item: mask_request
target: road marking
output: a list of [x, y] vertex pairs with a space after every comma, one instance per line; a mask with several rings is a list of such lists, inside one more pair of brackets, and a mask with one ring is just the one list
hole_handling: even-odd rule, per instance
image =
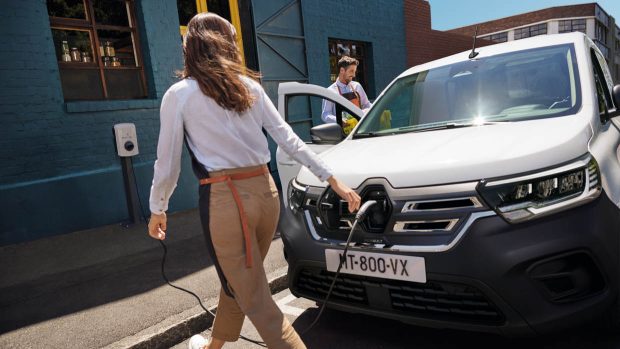
[[295, 316], [300, 316], [304, 311], [304, 309], [288, 305], [288, 303], [289, 303], [297, 299], [298, 298], [291, 294], [276, 302], [276, 303], [280, 309], [284, 314]]

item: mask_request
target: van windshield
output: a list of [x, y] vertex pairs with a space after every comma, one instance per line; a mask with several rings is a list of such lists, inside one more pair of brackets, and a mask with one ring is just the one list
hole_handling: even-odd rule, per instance
[[527, 120], [567, 115], [577, 111], [581, 103], [578, 74], [573, 44], [566, 44], [514, 52], [461, 62], [428, 70], [401, 78], [390, 87], [361, 122], [353, 138], [377, 136], [420, 131]]

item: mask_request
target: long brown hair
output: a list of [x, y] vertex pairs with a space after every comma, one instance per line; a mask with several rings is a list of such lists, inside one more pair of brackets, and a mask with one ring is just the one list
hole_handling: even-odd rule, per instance
[[255, 98], [240, 78], [244, 75], [254, 79], [259, 79], [259, 74], [246, 68], [242, 63], [240, 54], [236, 42], [236, 32], [233, 26], [225, 19], [214, 13], [199, 13], [189, 21], [183, 47], [185, 68], [180, 74], [182, 78], [192, 77], [196, 80], [202, 92], [216, 101], [222, 108], [242, 113], [251, 107]]

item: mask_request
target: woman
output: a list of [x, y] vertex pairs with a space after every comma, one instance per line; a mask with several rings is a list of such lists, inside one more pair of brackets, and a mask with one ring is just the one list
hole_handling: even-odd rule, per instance
[[336, 193], [348, 202], [351, 213], [359, 208], [360, 198], [354, 191], [333, 176], [330, 169], [300, 140], [280, 116], [259, 83], [254, 80], [259, 75], [246, 69], [241, 63], [240, 54], [236, 44], [234, 26], [216, 14], [202, 13], [195, 16], [189, 23], [184, 45], [185, 66], [181, 81], [173, 85], [164, 95], [161, 106], [161, 125], [150, 200], [151, 217], [148, 228], [150, 236], [156, 239], [165, 239], [167, 205], [179, 177], [182, 148], [185, 139], [191, 154], [194, 171], [199, 179], [199, 209], [208, 251], [212, 257], [222, 284], [217, 313], [210, 342], [197, 335], [190, 340], [190, 348], [219, 349], [228, 341], [236, 341], [239, 337], [244, 317], [248, 316], [269, 348], [305, 348], [303, 342], [272, 300], [262, 263], [267, 253], [276, 228], [280, 208], [277, 190], [266, 165], [271, 160], [267, 140], [261, 129], [266, 130], [281, 148], [321, 179], [328, 181]]

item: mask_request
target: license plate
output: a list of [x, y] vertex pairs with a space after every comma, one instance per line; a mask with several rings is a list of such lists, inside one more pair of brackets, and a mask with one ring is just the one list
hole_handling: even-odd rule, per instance
[[[341, 269], [341, 273], [351, 274], [381, 278], [402, 280], [421, 283], [426, 283], [425, 261], [423, 257], [407, 256], [391, 254], [356, 251], [347, 251], [346, 257]], [[343, 254], [343, 250], [330, 249], [326, 249], [325, 253], [327, 268], [328, 271], [336, 272]]]

